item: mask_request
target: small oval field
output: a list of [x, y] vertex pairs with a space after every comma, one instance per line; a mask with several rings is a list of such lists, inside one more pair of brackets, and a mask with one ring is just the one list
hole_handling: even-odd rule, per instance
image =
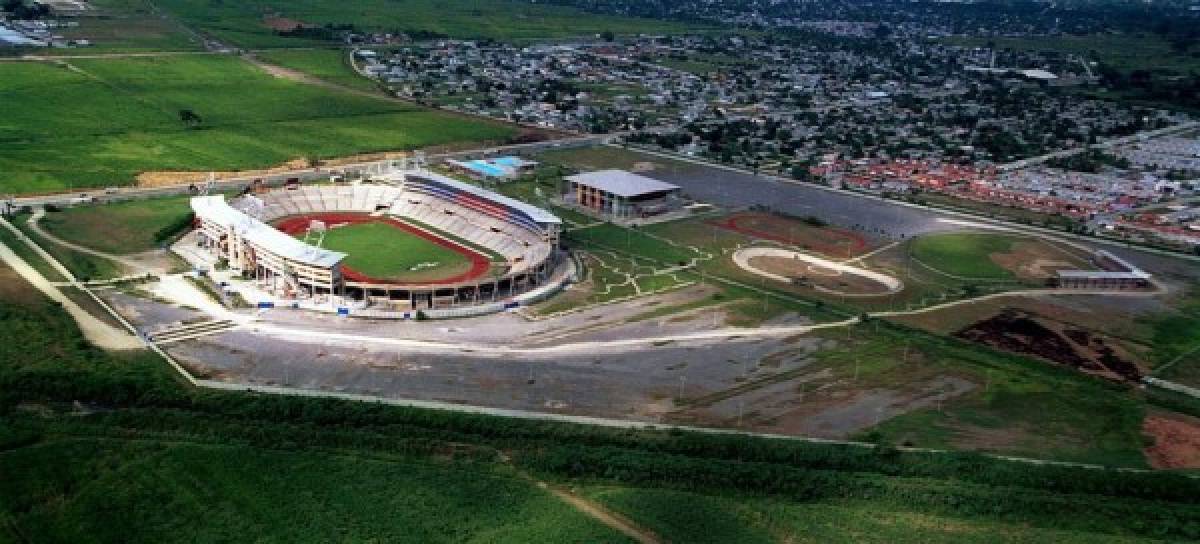
[[[347, 280], [367, 283], [447, 285], [471, 280], [485, 275], [490, 271], [491, 263], [488, 257], [473, 249], [435, 233], [391, 218], [375, 217], [364, 214], [314, 214], [288, 217], [274, 224], [281, 231], [323, 248], [348, 254], [343, 263], [343, 274]], [[318, 232], [309, 232], [312, 221], [320, 221], [327, 226], [323, 236]]]
[[1088, 259], [1077, 250], [1034, 237], [1010, 234], [975, 232], [957, 232], [922, 236], [912, 240], [910, 248], [911, 256], [921, 264], [940, 273], [961, 279], [982, 280], [1039, 280], [1053, 276], [1054, 271], [1064, 269], [1095, 269]]

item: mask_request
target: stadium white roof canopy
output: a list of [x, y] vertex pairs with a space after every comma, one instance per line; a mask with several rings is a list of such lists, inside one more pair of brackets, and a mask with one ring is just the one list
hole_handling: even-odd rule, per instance
[[481, 198], [499, 203], [522, 212], [535, 222], [545, 224], [560, 224], [562, 220], [555, 215], [543, 209], [470, 184], [434, 172], [424, 171], [402, 171], [397, 175], [405, 176], [422, 177], [435, 181]]
[[633, 197], [662, 192], [677, 190], [678, 186], [655, 179], [625, 171], [612, 169], [584, 173], [566, 177], [567, 180], [598, 189], [622, 197]]
[[224, 199], [223, 195], [193, 197], [190, 202], [192, 209], [199, 218], [230, 227], [237, 235], [258, 246], [265, 248], [282, 257], [313, 266], [324, 268], [331, 268], [345, 258], [347, 254], [323, 249], [307, 244], [264, 223], [230, 206]]

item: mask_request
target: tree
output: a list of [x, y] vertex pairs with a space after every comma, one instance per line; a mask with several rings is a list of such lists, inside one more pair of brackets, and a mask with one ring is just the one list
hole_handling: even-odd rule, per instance
[[615, 34], [610, 30], [605, 30], [599, 35], [603, 40], [607, 42], [613, 42], [615, 39]]
[[193, 128], [202, 123], [202, 118], [191, 109], [181, 109], [179, 112], [179, 118], [182, 123], [189, 128]]

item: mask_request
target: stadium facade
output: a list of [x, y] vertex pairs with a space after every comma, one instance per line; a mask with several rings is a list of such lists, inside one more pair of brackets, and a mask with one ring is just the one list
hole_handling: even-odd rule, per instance
[[[502, 303], [561, 277], [554, 272], [565, 259], [559, 247], [561, 220], [548, 211], [438, 174], [421, 170], [405, 170], [378, 176], [372, 182], [350, 185], [306, 185], [241, 196], [227, 203], [222, 196], [200, 196], [192, 199], [199, 245], [216, 261], [222, 261], [264, 292], [284, 300], [300, 300], [316, 304], [356, 302], [361, 306], [393, 311], [457, 308]], [[331, 214], [354, 214], [403, 222], [408, 229], [421, 229], [426, 236], [433, 235], [483, 249], [504, 259], [499, 268], [463, 281], [411, 283], [380, 281], [354, 275], [342, 265], [346, 255], [311, 245], [268, 224], [282, 219]]]

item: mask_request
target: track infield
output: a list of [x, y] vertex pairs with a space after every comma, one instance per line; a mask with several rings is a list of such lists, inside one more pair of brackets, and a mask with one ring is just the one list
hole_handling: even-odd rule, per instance
[[324, 213], [287, 217], [273, 224], [277, 229], [293, 236], [303, 237], [313, 220], [324, 222], [328, 228], [322, 247], [347, 254], [341, 270], [348, 281], [368, 283], [393, 284], [449, 285], [468, 281], [484, 276], [489, 272], [491, 264], [487, 257], [458, 243], [395, 219], [359, 214], [337, 213]]

